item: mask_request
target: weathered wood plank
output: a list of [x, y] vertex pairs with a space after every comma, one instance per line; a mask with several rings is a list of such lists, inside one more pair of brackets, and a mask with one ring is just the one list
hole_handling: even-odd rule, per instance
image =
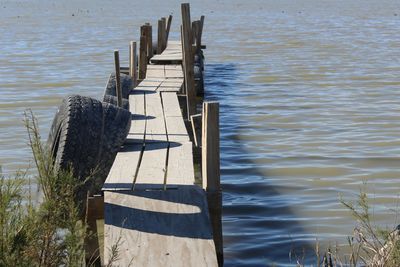
[[161, 94], [162, 98], [164, 111], [165, 117], [169, 117], [174, 116], [174, 117], [178, 116], [182, 116], [181, 107], [180, 109], [178, 98], [176, 93], [170, 92], [164, 92]]
[[168, 139], [171, 142], [186, 142], [190, 141], [190, 139], [185, 126], [182, 115], [178, 117], [167, 117], [165, 118], [166, 124], [167, 129]]
[[194, 172], [193, 162], [192, 143], [187, 141], [186, 143], [178, 144], [171, 143], [169, 150], [169, 157], [167, 169], [167, 174], [166, 185], [181, 185], [185, 184], [189, 185], [193, 185], [195, 181]]
[[164, 115], [163, 110], [160, 93], [156, 92], [146, 92], [145, 96], [146, 110], [147, 121], [146, 122], [146, 128], [145, 141], [146, 143], [153, 142], [163, 142], [167, 141], [166, 130], [164, 119]]
[[146, 143], [141, 162], [135, 182], [134, 189], [138, 188], [143, 189], [150, 188], [154, 188], [163, 189], [164, 185], [166, 166], [167, 155], [168, 147], [168, 142], [163, 142], [161, 143]]
[[146, 76], [146, 78], [165, 78], [165, 73], [164, 69], [160, 70], [162, 69], [147, 69]]
[[135, 176], [139, 163], [140, 158], [142, 153], [143, 144], [126, 144], [117, 154], [113, 164], [106, 180], [103, 186], [102, 190], [132, 190]]
[[145, 105], [145, 101], [144, 92], [135, 88], [129, 96], [130, 111], [132, 114], [132, 120], [130, 129], [125, 143], [144, 143], [145, 131], [146, 122]]
[[109, 263], [111, 256], [110, 250], [113, 245], [118, 245], [119, 251], [119, 257], [112, 265], [119, 266], [172, 266], [176, 267], [197, 266], [217, 266], [217, 262], [215, 250], [204, 191], [195, 186], [188, 186], [177, 190], [120, 192], [105, 192], [105, 263]]

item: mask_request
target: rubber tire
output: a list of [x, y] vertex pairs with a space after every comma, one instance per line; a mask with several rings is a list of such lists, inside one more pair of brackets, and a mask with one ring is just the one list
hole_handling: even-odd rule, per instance
[[[88, 190], [92, 194], [99, 193], [102, 186], [114, 161], [117, 152], [124, 142], [129, 131], [131, 123], [131, 113], [125, 109], [87, 97], [73, 95], [64, 99], [56, 114], [51, 127], [47, 144], [49, 150], [54, 161], [56, 171], [63, 170], [67, 170], [72, 167], [74, 176], [84, 183], [79, 187], [76, 193], [76, 199], [79, 204], [84, 203]], [[93, 169], [95, 172], [91, 179], [86, 179], [89, 175], [93, 174]]]
[[[116, 96], [106, 95], [105, 95], [103, 99], [103, 102], [112, 104], [113, 105], [118, 106], [118, 101]], [[123, 98], [122, 101], [122, 108], [123, 108], [129, 111], [129, 100]]]
[[[100, 185], [102, 186], [110, 170], [115, 159], [116, 155], [125, 141], [130, 129], [131, 125], [132, 118], [132, 114], [127, 110], [108, 103], [103, 103], [103, 112], [104, 124], [103, 137], [101, 145], [102, 150], [100, 155], [98, 164], [103, 167], [99, 171], [98, 177], [100, 178], [96, 183], [96, 185]], [[100, 187], [95, 189], [101, 189]]]
[[202, 71], [200, 66], [196, 64], [194, 66], [194, 73], [195, 87], [197, 96], [203, 96], [204, 94], [204, 82], [203, 71]]
[[[120, 77], [122, 96], [123, 99], [128, 99], [129, 97], [130, 92], [133, 87], [133, 83], [132, 79], [129, 75], [123, 74], [121, 72]], [[112, 96], [116, 96], [116, 85], [115, 72], [111, 73], [106, 86], [103, 99], [108, 95]]]

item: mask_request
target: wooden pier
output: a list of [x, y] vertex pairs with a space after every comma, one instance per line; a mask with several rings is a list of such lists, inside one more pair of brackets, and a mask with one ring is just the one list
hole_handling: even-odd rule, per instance
[[[134, 87], [129, 95], [130, 111], [132, 115], [132, 124], [126, 142], [117, 155], [103, 188], [103, 196], [90, 197], [88, 203], [88, 219], [90, 228], [96, 228], [96, 220], [104, 216], [104, 246], [100, 245], [100, 254], [103, 265], [112, 262], [112, 266], [223, 266], [221, 219], [221, 196], [219, 170], [219, 107], [217, 102], [208, 103], [196, 96], [195, 84], [193, 71], [194, 55], [202, 48], [201, 39], [204, 17], [197, 21], [191, 22], [189, 4], [181, 4], [182, 16], [181, 41], [168, 41], [172, 17], [160, 19], [158, 23], [157, 54], [153, 55], [152, 36], [152, 26], [148, 24], [142, 25], [138, 57], [136, 42], [130, 42], [130, 68], [120, 68], [118, 54], [116, 58], [117, 77], [120, 71], [129, 73], [134, 81]], [[195, 170], [202, 174], [202, 181], [196, 181]], [[202, 106], [202, 123], [199, 119], [198, 109]]]

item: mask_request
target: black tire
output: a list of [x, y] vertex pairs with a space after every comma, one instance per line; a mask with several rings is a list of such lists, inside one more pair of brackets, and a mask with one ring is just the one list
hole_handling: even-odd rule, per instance
[[[118, 101], [116, 96], [106, 95], [105, 95], [103, 99], [103, 102], [112, 104], [113, 105], [118, 106]], [[122, 108], [129, 110], [129, 100], [123, 98], [122, 101]]]
[[197, 95], [198, 96], [203, 96], [204, 94], [204, 82], [203, 71], [202, 71], [200, 66], [196, 64], [194, 66], [194, 71], [195, 87]]
[[131, 124], [131, 113], [125, 109], [116, 106], [108, 103], [103, 103], [103, 112], [104, 122], [103, 137], [101, 145], [101, 151], [98, 164], [103, 167], [99, 171], [98, 178], [100, 179], [95, 183], [102, 186], [106, 178], [115, 159], [117, 153], [121, 147], [124, 143], [129, 132]]
[[92, 195], [99, 192], [106, 178], [119, 149], [124, 142], [129, 130], [131, 122], [131, 116], [130, 112], [124, 109], [108, 103], [101, 103], [100, 101], [86, 97], [75, 95], [64, 99], [56, 114], [51, 127], [47, 144], [54, 162], [56, 171], [72, 168], [74, 176], [78, 178], [83, 183], [79, 187], [76, 193], [76, 199], [82, 208], [88, 190]]
[[[133, 87], [133, 82], [130, 76], [125, 74], [120, 73], [120, 77], [122, 96], [122, 98], [126, 99], [130, 98], [129, 97], [130, 92]], [[116, 84], [115, 73], [111, 73], [108, 81], [106, 87], [103, 98], [108, 95], [112, 96], [116, 96]]]

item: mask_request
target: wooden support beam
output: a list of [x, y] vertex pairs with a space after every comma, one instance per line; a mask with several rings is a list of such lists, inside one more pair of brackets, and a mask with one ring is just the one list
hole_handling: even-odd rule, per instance
[[[141, 80], [145, 79], [146, 75], [147, 65], [147, 55], [146, 48], [147, 50], [146, 37], [143, 35], [141, 35], [140, 39], [139, 58], [139, 73], [138, 77], [140, 81]], [[142, 27], [144, 27], [143, 25]]]
[[189, 121], [190, 116], [196, 114], [196, 95], [194, 79], [194, 68], [193, 64], [194, 58], [192, 50], [191, 26], [190, 15], [190, 7], [188, 3], [181, 4], [182, 24], [181, 38], [182, 42], [184, 74], [185, 78], [185, 84], [187, 99], [188, 112], [187, 117]]
[[102, 267], [104, 257], [103, 253], [104, 249], [103, 250], [104, 243], [101, 238], [105, 238], [103, 236], [99, 236], [99, 232], [104, 232], [97, 228], [97, 220], [101, 220], [104, 219], [104, 197], [100, 195], [89, 196], [88, 194], [86, 204], [86, 216], [87, 230], [88, 234], [86, 235], [85, 246], [86, 261], [88, 265], [93, 264], [97, 264]]
[[122, 107], [122, 92], [120, 78], [120, 66], [119, 55], [119, 51], [115, 49], [114, 54], [115, 67], [116, 79], [116, 91], [117, 101], [118, 107]]
[[169, 34], [172, 22], [172, 17], [173, 19], [172, 15], [169, 15], [168, 18], [166, 28], [166, 42], [165, 44], [167, 47], [168, 43]]
[[132, 41], [130, 43], [130, 50], [129, 70], [129, 74], [131, 77], [133, 81], [133, 87], [136, 87], [137, 85], [137, 47], [136, 42]]
[[213, 236], [216, 249], [219, 266], [223, 266], [223, 251], [222, 228], [221, 218], [222, 206], [222, 196], [220, 182], [220, 146], [219, 137], [219, 102], [203, 102], [202, 127], [202, 179], [203, 187], [207, 192], [208, 204], [211, 222], [213, 229]]

